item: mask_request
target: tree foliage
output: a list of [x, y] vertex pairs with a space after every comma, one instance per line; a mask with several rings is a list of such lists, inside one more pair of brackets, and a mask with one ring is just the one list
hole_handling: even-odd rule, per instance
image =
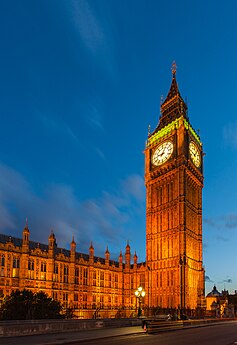
[[32, 291], [24, 289], [23, 291], [17, 290], [13, 292], [8, 296], [4, 300], [0, 312], [0, 318], [4, 320], [20, 320], [43, 319], [54, 319], [63, 318], [64, 316], [62, 313], [62, 306], [60, 302], [56, 301], [51, 298], [45, 293], [41, 291], [34, 294]]

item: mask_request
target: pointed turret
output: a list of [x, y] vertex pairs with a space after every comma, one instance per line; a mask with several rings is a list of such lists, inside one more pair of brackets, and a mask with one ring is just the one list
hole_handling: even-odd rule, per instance
[[56, 238], [54, 233], [52, 229], [51, 228], [51, 232], [48, 239], [49, 243], [49, 247], [51, 248], [55, 246], [54, 245], [56, 244]]
[[161, 106], [161, 115], [158, 126], [154, 132], [154, 133], [167, 125], [182, 115], [187, 119], [188, 119], [187, 112], [187, 106], [184, 101], [179, 91], [179, 90], [176, 78], [176, 66], [175, 61], [172, 66], [172, 80], [169, 92]]
[[125, 266], [126, 268], [130, 268], [131, 258], [131, 254], [129, 242], [128, 240], [127, 242], [125, 256]]
[[51, 228], [51, 232], [48, 239], [49, 254], [52, 255], [54, 254], [55, 247], [57, 246], [56, 239], [55, 235], [52, 229]]
[[123, 265], [123, 258], [122, 251], [120, 251], [119, 260], [119, 268], [121, 269]]
[[89, 249], [89, 260], [91, 264], [94, 262], [94, 248], [92, 242], [91, 243]]
[[29, 240], [30, 232], [28, 226], [28, 220], [26, 217], [26, 223], [22, 233], [22, 245], [23, 251], [28, 251], [29, 249]]
[[110, 258], [110, 253], [108, 249], [108, 245], [105, 252], [105, 261], [108, 266]]
[[137, 265], [137, 262], [138, 258], [136, 252], [136, 250], [133, 257], [134, 265]]
[[75, 257], [76, 249], [76, 242], [74, 240], [74, 234], [70, 245], [70, 251], [71, 257]]

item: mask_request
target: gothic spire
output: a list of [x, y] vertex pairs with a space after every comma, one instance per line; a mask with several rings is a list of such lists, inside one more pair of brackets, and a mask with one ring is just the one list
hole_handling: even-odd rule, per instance
[[186, 115], [187, 107], [179, 91], [178, 85], [177, 83], [176, 76], [177, 66], [175, 62], [173, 62], [172, 67], [172, 80], [171, 84], [170, 89], [165, 99], [161, 105], [161, 115], [159, 123], [157, 128], [156, 131], [159, 130], [164, 127], [171, 122], [182, 115], [187, 118], [187, 113]]

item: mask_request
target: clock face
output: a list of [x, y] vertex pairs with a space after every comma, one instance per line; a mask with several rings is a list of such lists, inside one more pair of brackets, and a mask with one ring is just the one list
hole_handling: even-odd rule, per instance
[[172, 154], [173, 150], [173, 145], [172, 141], [166, 141], [157, 147], [152, 156], [152, 164], [157, 166], [162, 164], [168, 160]]
[[201, 159], [199, 150], [195, 143], [194, 142], [190, 142], [189, 144], [189, 148], [190, 156], [192, 160], [196, 167], [200, 167], [201, 163]]

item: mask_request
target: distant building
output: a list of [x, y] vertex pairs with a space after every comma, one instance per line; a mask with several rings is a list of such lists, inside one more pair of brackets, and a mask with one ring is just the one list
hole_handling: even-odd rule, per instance
[[214, 286], [211, 292], [208, 293], [206, 297], [206, 310], [209, 311], [213, 310], [213, 305], [216, 305], [218, 301], [219, 301], [222, 296], [222, 295], [217, 289], [215, 285]]
[[214, 286], [212, 290], [212, 291], [207, 294], [206, 299], [206, 311], [207, 315], [215, 317], [225, 318], [227, 317], [231, 317], [231, 318], [235, 316], [234, 308], [234, 304], [232, 302], [232, 295], [229, 295], [228, 291], [224, 290], [220, 293], [217, 289], [215, 285]]
[[55, 235], [50, 233], [48, 245], [30, 241], [30, 232], [27, 225], [23, 231], [22, 239], [0, 235], [0, 296], [7, 295], [13, 290], [27, 288], [34, 291], [43, 290], [50, 296], [61, 301], [65, 307], [73, 307], [78, 317], [103, 317], [128, 316], [135, 315], [139, 301], [133, 292], [141, 285], [145, 290], [146, 294], [142, 301], [143, 305], [151, 311], [167, 308], [196, 310], [204, 308], [205, 295], [204, 290], [204, 273], [202, 253], [202, 199], [203, 177], [203, 149], [199, 134], [194, 130], [189, 121], [187, 105], [181, 97], [176, 79], [176, 68], [173, 64], [172, 75], [172, 82], [167, 96], [161, 105], [161, 114], [158, 125], [151, 134], [149, 129], [145, 150], [146, 219], [146, 262], [138, 264], [136, 252], [131, 263], [130, 247], [127, 243], [124, 257], [121, 252], [118, 261], [112, 261], [107, 247], [104, 258], [94, 256], [94, 249], [92, 243], [89, 249], [89, 255], [76, 252], [76, 243], [72, 240], [70, 250], [61, 249], [57, 247]]

